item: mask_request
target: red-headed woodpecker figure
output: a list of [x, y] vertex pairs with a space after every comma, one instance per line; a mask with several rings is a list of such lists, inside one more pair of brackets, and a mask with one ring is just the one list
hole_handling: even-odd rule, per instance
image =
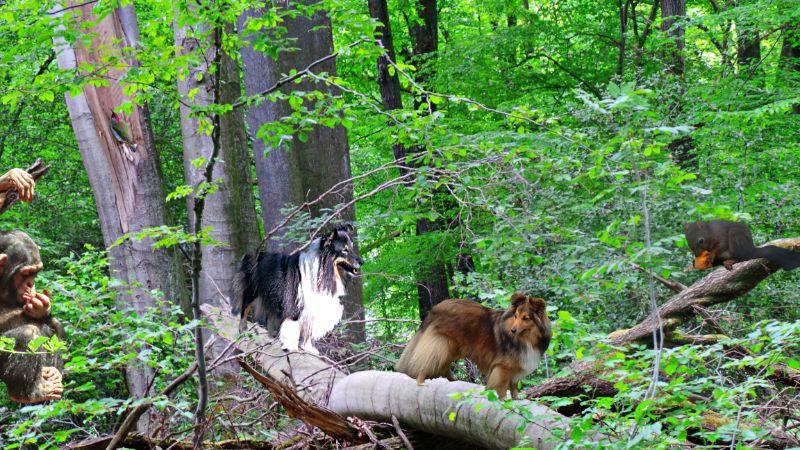
[[129, 161], [133, 161], [133, 153], [136, 152], [137, 147], [133, 140], [132, 132], [129, 124], [126, 122], [118, 115], [117, 115], [112, 108], [110, 122], [111, 133], [122, 148], [123, 153]]

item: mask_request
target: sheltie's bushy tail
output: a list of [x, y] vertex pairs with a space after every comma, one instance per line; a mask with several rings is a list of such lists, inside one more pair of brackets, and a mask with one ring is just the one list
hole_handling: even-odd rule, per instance
[[435, 327], [423, 325], [420, 330], [412, 337], [395, 366], [395, 371], [404, 373], [415, 379], [423, 374], [424, 378], [449, 377], [452, 358], [451, 346], [448, 340], [436, 332]]
[[245, 310], [255, 299], [255, 285], [253, 282], [253, 276], [256, 270], [256, 260], [250, 255], [244, 255], [237, 271], [233, 278], [233, 284], [231, 290], [231, 313], [238, 315], [243, 315]]

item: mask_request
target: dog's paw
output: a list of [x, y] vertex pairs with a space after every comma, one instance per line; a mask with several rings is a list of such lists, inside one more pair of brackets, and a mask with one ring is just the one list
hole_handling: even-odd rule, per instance
[[298, 347], [297, 345], [293, 346], [284, 344], [282, 344], [281, 348], [284, 352], [288, 353], [289, 352], [294, 352], [298, 351]]
[[315, 355], [319, 355], [320, 353], [318, 349], [312, 345], [310, 344], [303, 346], [303, 350], [307, 352]]

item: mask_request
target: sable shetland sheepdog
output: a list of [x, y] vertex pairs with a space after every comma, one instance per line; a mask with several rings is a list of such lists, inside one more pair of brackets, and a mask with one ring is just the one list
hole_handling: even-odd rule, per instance
[[450, 378], [450, 366], [453, 361], [466, 357], [476, 364], [487, 380], [486, 388], [496, 390], [501, 398], [505, 398], [509, 389], [514, 399], [518, 393], [517, 382], [537, 368], [551, 338], [551, 323], [546, 314], [546, 305], [544, 299], [528, 297], [521, 293], [515, 293], [511, 298], [511, 306], [506, 310], [493, 310], [471, 300], [446, 300], [436, 305], [430, 312], [405, 349], [394, 369], [415, 378], [420, 386], [426, 378], [445, 377]]
[[333, 329], [342, 317], [343, 307], [339, 298], [345, 295], [352, 280], [359, 272], [362, 262], [361, 258], [357, 255], [350, 235], [354, 231], [352, 225], [340, 225], [325, 235], [317, 239], [304, 251], [291, 255], [276, 253], [261, 252], [255, 257], [248, 255], [244, 256], [234, 282], [232, 297], [234, 314], [241, 313], [240, 331], [245, 328], [250, 309], [254, 309], [254, 320], [264, 325], [273, 336], [277, 333], [285, 351], [296, 351], [301, 340], [303, 350], [316, 354], [320, 353], [313, 345], [313, 340], [317, 340]]

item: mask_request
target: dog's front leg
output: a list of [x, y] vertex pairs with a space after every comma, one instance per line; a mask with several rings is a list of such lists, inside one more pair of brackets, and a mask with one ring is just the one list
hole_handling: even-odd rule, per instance
[[285, 319], [281, 325], [279, 333], [279, 338], [281, 342], [283, 351], [295, 351], [298, 349], [298, 345], [300, 338], [300, 322], [295, 320]]
[[302, 349], [309, 353], [316, 355], [320, 354], [318, 349], [314, 346], [311, 338], [310, 333], [303, 335]]

